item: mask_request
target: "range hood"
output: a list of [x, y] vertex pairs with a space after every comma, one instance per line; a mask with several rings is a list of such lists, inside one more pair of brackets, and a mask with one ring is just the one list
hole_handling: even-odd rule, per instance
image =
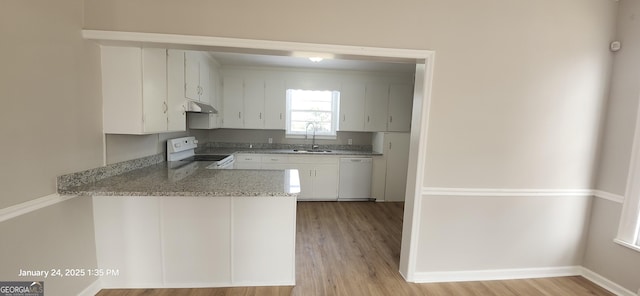
[[219, 114], [218, 113], [218, 112], [213, 106], [206, 104], [194, 101], [189, 100], [185, 102], [185, 104], [186, 112], [201, 113]]

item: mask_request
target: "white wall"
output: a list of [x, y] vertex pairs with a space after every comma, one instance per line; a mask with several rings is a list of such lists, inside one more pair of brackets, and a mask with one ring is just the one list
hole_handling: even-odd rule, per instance
[[[606, 119], [603, 132], [600, 160], [596, 185], [597, 189], [617, 195], [624, 196], [629, 167], [640, 94], [640, 20], [638, 16], [640, 12], [640, 2], [632, 0], [620, 0], [617, 22], [617, 35], [615, 39], [622, 41], [622, 49], [615, 54], [614, 58], [611, 88], [607, 106]], [[584, 259], [584, 266], [635, 293], [640, 287], [640, 253], [618, 245], [613, 242], [617, 234], [622, 206], [621, 203], [597, 198], [594, 203], [589, 230], [589, 236]]]
[[[614, 33], [617, 2], [607, 0], [527, 1], [490, 0], [478, 1], [382, 1], [370, 2], [329, 0], [309, 10], [308, 3], [292, 0], [253, 3], [229, 2], [224, 3], [192, 1], [171, 2], [114, 0], [110, 1], [87, 1], [85, 28], [91, 29], [167, 33], [365, 46], [434, 50], [436, 54], [428, 142], [424, 180], [419, 180], [419, 186], [466, 188], [563, 189], [586, 189], [593, 186], [601, 112], [606, 97], [612, 54], [607, 50]], [[584, 243], [574, 237], [563, 240], [557, 236], [567, 234], [566, 228], [552, 229], [555, 245], [567, 253], [559, 257], [558, 250], [532, 256], [530, 245], [512, 244], [512, 252], [524, 254], [521, 260], [484, 262], [480, 259], [496, 254], [488, 248], [492, 238], [515, 235], [518, 231], [502, 231], [501, 224], [550, 225], [547, 220], [560, 223], [564, 214], [580, 236], [589, 217], [584, 197], [491, 199], [481, 201], [461, 201], [464, 197], [447, 197], [418, 207], [419, 228], [436, 230], [453, 237], [469, 236], [469, 229], [459, 226], [481, 221], [487, 235], [477, 237], [479, 248], [467, 265], [460, 265], [450, 252], [432, 267], [430, 260], [417, 262], [417, 272], [437, 270], [527, 268], [544, 264], [548, 268], [579, 262]], [[417, 259], [434, 257], [443, 245], [428, 232], [420, 231], [417, 249]], [[466, 215], [457, 204], [475, 203], [477, 213], [490, 213], [499, 209], [516, 213], [530, 213], [526, 206], [535, 203], [533, 213], [550, 209], [555, 212], [531, 216]], [[525, 231], [526, 241], [544, 238], [539, 231]], [[427, 216], [434, 211], [460, 219], [453, 224], [445, 215]], [[541, 255], [545, 260], [533, 263]]]
[[[0, 1], [0, 103], [0, 136], [2, 140], [0, 151], [0, 210], [56, 193], [56, 176], [96, 167], [102, 164], [102, 154], [99, 50], [95, 43], [81, 39], [80, 31], [83, 25], [84, 5], [82, 0], [51, 1], [36, 0], [32, 1]], [[0, 218], [0, 279], [4, 281], [17, 280], [44, 280], [46, 295], [75, 295], [96, 279], [90, 277], [66, 278], [17, 278], [20, 269], [91, 268], [96, 267], [91, 200], [77, 198], [9, 219]]]

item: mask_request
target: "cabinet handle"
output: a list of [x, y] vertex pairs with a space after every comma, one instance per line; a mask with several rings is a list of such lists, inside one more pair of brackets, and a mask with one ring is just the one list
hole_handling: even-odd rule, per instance
[[389, 142], [389, 149], [392, 149], [392, 142]]
[[259, 119], [262, 119], [262, 114], [260, 111], [259, 115]]
[[367, 122], [370, 122], [370, 117], [368, 114], [367, 118]]
[[310, 169], [309, 174], [311, 178], [312, 176], [312, 171]]
[[280, 120], [282, 120], [282, 113], [280, 113], [279, 116]]
[[346, 114], [343, 114], [343, 121], [346, 121]]
[[393, 119], [392, 121], [392, 116], [390, 116], [390, 123], [392, 123]]
[[241, 112], [238, 112], [238, 117], [240, 120], [241, 116]]
[[168, 106], [166, 102], [163, 102], [163, 113], [165, 113], [165, 115], [168, 111]]

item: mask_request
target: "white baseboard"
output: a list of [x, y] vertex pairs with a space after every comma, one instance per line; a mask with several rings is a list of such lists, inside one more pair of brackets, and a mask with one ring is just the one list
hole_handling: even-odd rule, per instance
[[466, 271], [436, 272], [415, 272], [413, 278], [415, 283], [457, 282], [468, 281], [482, 281], [501, 280], [522, 279], [535, 278], [556, 277], [582, 275], [582, 266], [566, 266], [564, 267], [533, 268], [519, 269], [508, 269], [488, 270]]
[[77, 295], [80, 296], [94, 296], [103, 289], [100, 279], [98, 279], [95, 281], [81, 292]]
[[581, 276], [587, 279], [601, 287], [619, 296], [638, 296], [635, 293], [621, 286], [598, 274], [586, 268], [582, 267], [581, 270]]

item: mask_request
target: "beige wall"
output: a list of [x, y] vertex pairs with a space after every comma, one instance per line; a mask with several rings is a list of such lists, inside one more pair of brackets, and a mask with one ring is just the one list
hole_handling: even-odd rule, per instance
[[101, 106], [100, 87], [99, 48], [93, 43], [82, 39], [80, 33], [83, 23], [83, 0], [49, 1], [24, 1], [10, 0], [1, 2], [0, 7], [0, 96], [3, 105], [0, 109], [0, 135], [3, 145], [0, 155], [0, 186], [2, 190], [0, 209], [56, 192], [56, 176], [102, 165]]
[[[0, 136], [2, 140], [0, 151], [0, 209], [56, 193], [56, 176], [102, 165], [102, 151], [99, 51], [95, 43], [81, 39], [80, 31], [83, 26], [84, 5], [82, 0], [34, 1], [7, 0], [0, 2], [0, 79]], [[96, 279], [89, 277], [69, 278], [17, 278], [20, 269], [95, 268], [96, 264], [91, 199], [76, 198], [1, 222], [0, 277], [3, 281], [18, 280], [44, 280], [46, 295], [76, 295]]]
[[[606, 119], [604, 128], [596, 189], [624, 196], [626, 186], [640, 94], [640, 20], [638, 16], [640, 12], [640, 2], [632, 0], [620, 0], [617, 25], [617, 35], [616, 39], [622, 41], [622, 49], [615, 54], [614, 60], [610, 95], [608, 101]], [[596, 199], [593, 207], [589, 235], [584, 261], [584, 266], [633, 292], [637, 292], [640, 287], [640, 253], [618, 245], [613, 242], [617, 234], [622, 204], [602, 199]]]
[[424, 196], [422, 203], [422, 213], [424, 221], [420, 228], [420, 244], [422, 248], [417, 260], [417, 270], [424, 272], [495, 270], [507, 269], [581, 266], [591, 202], [590, 197], [563, 197], [559, 196], [529, 197], [507, 196], [503, 197], [433, 196]]
[[0, 278], [4, 281], [26, 281], [33, 280], [44, 281], [45, 295], [77, 295], [98, 278], [91, 276], [65, 277], [61, 278], [47, 277], [18, 277], [19, 270], [42, 270], [61, 269], [62, 273], [67, 268], [88, 269], [97, 268], [93, 222], [92, 199], [85, 197], [79, 197], [44, 208], [0, 223], [0, 234], [4, 238], [0, 250]]
[[166, 155], [166, 140], [168, 139], [182, 137], [188, 135], [188, 132], [175, 132], [171, 133], [167, 133], [147, 135], [132, 135], [108, 134], [105, 136], [106, 144], [106, 160], [107, 164], [111, 164], [143, 157], [162, 153]]
[[619, 203], [607, 200], [596, 198], [593, 204], [587, 244], [583, 264], [587, 268], [620, 285], [630, 291], [634, 292], [640, 290], [640, 253], [612, 242], [616, 235], [620, 217], [622, 205]]

